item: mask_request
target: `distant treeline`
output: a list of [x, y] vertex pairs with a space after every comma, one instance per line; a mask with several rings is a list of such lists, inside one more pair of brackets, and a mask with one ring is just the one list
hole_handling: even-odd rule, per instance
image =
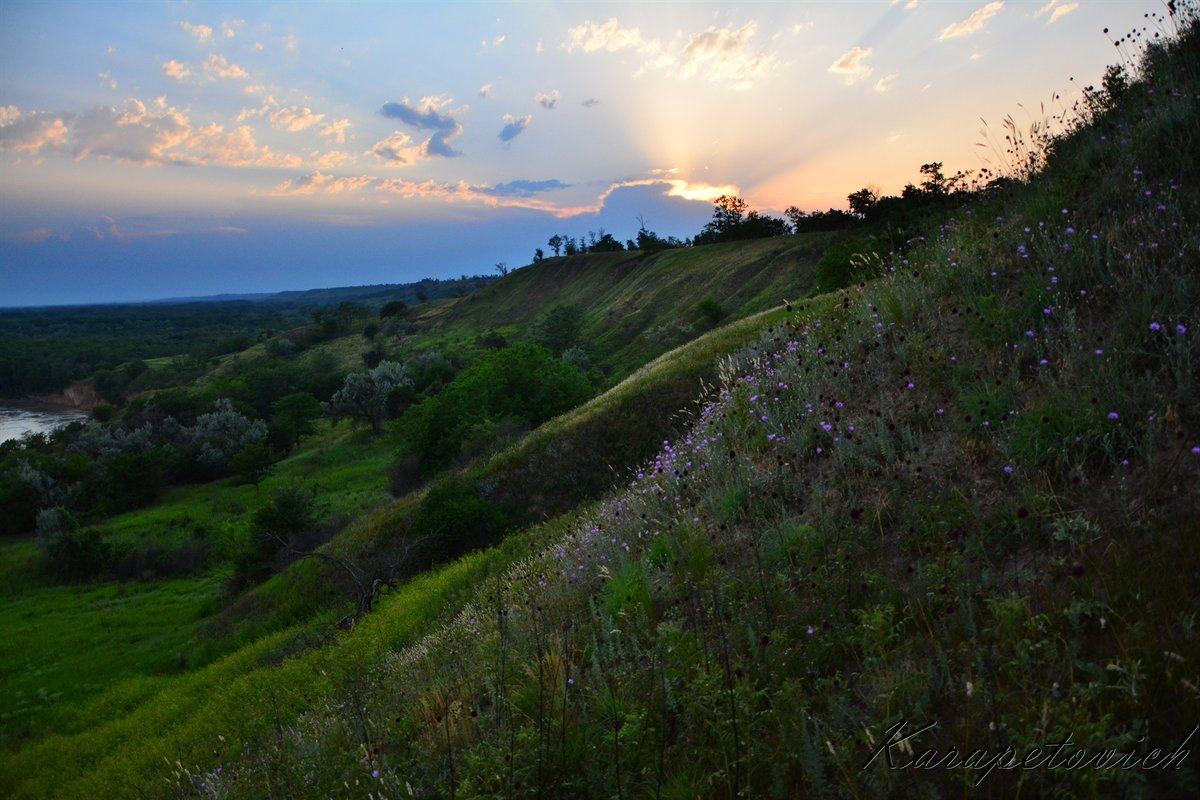
[[127, 383], [146, 371], [145, 359], [174, 358], [176, 368], [199, 367], [211, 358], [238, 351], [278, 333], [311, 323], [336, 333], [337, 319], [380, 310], [386, 303], [398, 301], [410, 305], [445, 297], [466, 295], [496, 278], [464, 275], [456, 279], [427, 279], [411, 284], [288, 292], [245, 299], [0, 310], [0, 398], [57, 392], [72, 383], [96, 376], [103, 397], [105, 383], [122, 382], [115, 390], [123, 392]]
[[[989, 188], [998, 188], [1005, 182], [985, 169], [977, 173], [959, 172], [952, 176], [945, 175], [941, 161], [921, 165], [922, 182], [918, 184], [908, 183], [899, 196], [883, 196], [876, 188], [866, 187], [847, 195], [848, 208], [806, 212], [793, 205], [779, 218], [753, 210], [743, 198], [725, 194], [714, 201], [713, 218], [694, 236], [681, 240], [673, 236], [663, 237], [648, 229], [641, 217], [636, 237], [622, 242], [602, 228], [578, 237], [556, 234], [547, 241], [554, 256], [617, 251], [656, 252], [665, 249], [695, 246], [792, 234], [841, 231], [867, 227], [888, 227], [899, 230], [912, 228], [935, 212], [960, 204], [971, 195]], [[546, 252], [539, 247], [535, 252], [534, 263], [543, 260]]]

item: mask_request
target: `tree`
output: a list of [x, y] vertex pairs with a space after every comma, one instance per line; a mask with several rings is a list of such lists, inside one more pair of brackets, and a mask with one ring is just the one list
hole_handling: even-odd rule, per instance
[[374, 432], [378, 430], [387, 413], [388, 399], [392, 391], [403, 386], [412, 386], [412, 381], [403, 365], [389, 361], [382, 361], [373, 369], [367, 372], [358, 372], [347, 375], [342, 388], [336, 392], [325, 406], [326, 412], [336, 420], [347, 416], [356, 422], [369, 422]]
[[848, 195], [848, 204], [851, 212], [861, 217], [866, 218], [878, 202], [878, 196], [870, 187], [865, 187]]
[[560, 234], [556, 234], [548, 239], [548, 244], [553, 250], [556, 257], [561, 255], [561, 251], [565, 244], [564, 238]]
[[502, 277], [506, 276], [509, 272], [509, 268], [507, 265], [507, 263], [502, 261], [495, 264], [494, 268], [497, 273]]
[[272, 441], [285, 450], [289, 451], [299, 445], [301, 437], [314, 433], [314, 422], [321, 414], [321, 406], [314, 396], [306, 391], [283, 396], [272, 404], [272, 415], [268, 426]]
[[403, 300], [393, 300], [385, 304], [379, 311], [379, 316], [381, 319], [395, 316], [402, 317], [407, 310], [408, 306]]
[[576, 306], [557, 305], [536, 319], [531, 328], [532, 341], [545, 347], [555, 354], [559, 354], [577, 343], [582, 325], [582, 314]]
[[276, 459], [274, 451], [268, 443], [255, 443], [245, 447], [235, 455], [231, 461], [231, 469], [241, 482], [253, 484], [257, 493], [261, 481], [269, 474], [273, 467]]

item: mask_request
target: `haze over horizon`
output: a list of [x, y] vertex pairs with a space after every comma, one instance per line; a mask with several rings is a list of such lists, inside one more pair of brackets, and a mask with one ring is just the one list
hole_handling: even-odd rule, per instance
[[639, 214], [660, 235], [691, 236], [711, 217], [711, 200], [734, 192], [765, 212], [844, 208], [847, 194], [869, 184], [891, 194], [918, 180], [920, 164], [940, 160], [948, 173], [987, 165], [978, 143], [981, 117], [1001, 139], [999, 121], [1009, 113], [1021, 124], [1068, 106], [1120, 56], [1102, 30], [1122, 34], [1144, 21], [1147, 3], [878, 1], [855, 3], [588, 3], [326, 4], [9, 2], [0, 13], [0, 306], [77, 304], [400, 282], [490, 272], [496, 261], [523, 266], [553, 233], [578, 236], [602, 227], [623, 241], [635, 234]]

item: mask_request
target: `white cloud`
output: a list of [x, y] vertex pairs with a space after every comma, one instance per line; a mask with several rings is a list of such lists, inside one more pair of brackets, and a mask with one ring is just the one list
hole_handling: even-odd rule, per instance
[[1060, 19], [1078, 8], [1079, 2], [1061, 2], [1061, 0], [1050, 0], [1035, 13], [1035, 17], [1040, 17], [1048, 13], [1051, 14], [1046, 24], [1049, 25], [1053, 24]]
[[221, 27], [223, 34], [225, 38], [234, 38], [236, 34], [244, 25], [244, 20], [240, 19], [230, 19], [222, 22]]
[[558, 90], [555, 90], [550, 93], [539, 93], [534, 98], [537, 103], [548, 110], [552, 110], [556, 105], [561, 96]]
[[487, 98], [491, 92], [493, 88], [493, 83], [487, 83], [480, 87], [479, 91], [479, 95], [484, 98]]
[[213, 28], [207, 25], [199, 24], [193, 24], [188, 21], [184, 21], [179, 23], [183, 29], [195, 37], [198, 43], [205, 44], [211, 42], [213, 34]]
[[112, 78], [111, 74], [107, 72], [100, 72], [97, 76], [98, 80], [108, 84], [109, 88], [114, 90], [118, 88], [118, 82]]
[[613, 52], [629, 48], [641, 50], [656, 49], [660, 46], [643, 38], [638, 28], [623, 28], [614, 16], [600, 25], [589, 21], [581, 25], [568, 29], [568, 40], [564, 46], [569, 53], [579, 48], [587, 54], [602, 49]]
[[971, 35], [981, 30], [990, 18], [996, 15], [1004, 6], [1003, 0], [995, 0], [977, 9], [965, 20], [948, 25], [943, 29], [938, 38], [939, 41]]
[[648, 69], [666, 69], [679, 79], [699, 77], [714, 83], [725, 84], [739, 90], [750, 88], [754, 80], [776, 68], [782, 62], [765, 52], [752, 50], [749, 41], [756, 34], [757, 24], [753, 19], [738, 28], [713, 26], [688, 38], [681, 48], [677, 42], [666, 45], [656, 39], [644, 37], [638, 28], [623, 28], [615, 17], [603, 23], [586, 22], [582, 25], [568, 29], [568, 37], [563, 46], [569, 53], [578, 50], [586, 53], [632, 50], [645, 58], [637, 75]]
[[874, 91], [883, 93], [890, 91], [893, 82], [898, 78], [898, 74], [892, 73], [878, 80], [874, 86]]
[[738, 29], [710, 27], [705, 31], [692, 37], [684, 48], [679, 59], [678, 77], [684, 80], [699, 73], [712, 83], [726, 83], [739, 90], [749, 89], [755, 79], [765, 74], [778, 65], [777, 59], [762, 52], [752, 52], [747, 45], [756, 32], [757, 24], [751, 20]]
[[864, 48], [855, 46], [842, 55], [828, 68], [829, 72], [844, 76], [847, 85], [852, 85], [871, 74], [873, 69], [865, 64], [865, 59], [871, 56], [874, 48]]
[[504, 43], [506, 39], [505, 35], [501, 34], [494, 38], [492, 42], [492, 46], [498, 46]]

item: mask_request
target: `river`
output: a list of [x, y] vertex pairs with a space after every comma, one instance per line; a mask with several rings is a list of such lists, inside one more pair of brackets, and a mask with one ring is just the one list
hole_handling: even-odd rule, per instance
[[17, 439], [29, 432], [47, 432], [72, 421], [87, 419], [89, 414], [80, 410], [31, 402], [5, 400], [0, 402], [0, 442]]

